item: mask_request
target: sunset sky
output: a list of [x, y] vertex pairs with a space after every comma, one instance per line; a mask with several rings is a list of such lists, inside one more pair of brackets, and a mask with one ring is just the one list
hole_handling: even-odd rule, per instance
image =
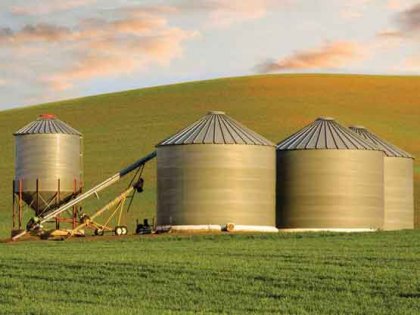
[[420, 71], [420, 0], [196, 0], [151, 1], [119, 0], [0, 0], [0, 110], [50, 101], [143, 87], [211, 78], [269, 73], [350, 73], [419, 75]]

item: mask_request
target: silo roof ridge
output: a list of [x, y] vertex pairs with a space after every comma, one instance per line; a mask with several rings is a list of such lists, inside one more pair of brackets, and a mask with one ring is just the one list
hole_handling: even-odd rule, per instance
[[156, 145], [159, 146], [176, 145], [199, 144], [238, 144], [253, 145], [274, 146], [274, 144], [260, 135], [228, 116], [224, 112], [216, 111], [210, 111], [207, 115]]
[[356, 150], [380, 150], [377, 146], [369, 142], [338, 123], [333, 118], [327, 117], [319, 117], [313, 122], [285, 139], [276, 145], [277, 150], [300, 150], [323, 149], [333, 149]]
[[54, 117], [50, 116], [49, 117], [45, 116], [41, 116], [34, 121], [31, 122], [14, 133], [15, 136], [19, 135], [40, 134], [63, 134], [76, 135], [81, 136], [81, 133], [64, 122]]
[[363, 138], [370, 142], [374, 144], [381, 150], [385, 153], [386, 156], [393, 157], [411, 158], [414, 159], [414, 156], [407, 152], [388, 142], [382, 139], [374, 133], [370, 132], [367, 128], [360, 126], [352, 126], [348, 128]]

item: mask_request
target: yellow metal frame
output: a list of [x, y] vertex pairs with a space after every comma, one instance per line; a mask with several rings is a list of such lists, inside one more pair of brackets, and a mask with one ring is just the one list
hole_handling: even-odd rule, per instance
[[[113, 231], [112, 227], [108, 226], [111, 221], [115, 216], [118, 213], [117, 225], [120, 225], [123, 211], [127, 197], [134, 191], [134, 187], [131, 186], [118, 196], [103, 207], [98, 210], [91, 216], [82, 217], [82, 222], [69, 232], [69, 237], [73, 236], [78, 233], [82, 229], [86, 227], [93, 229], [101, 229], [105, 231]], [[104, 224], [99, 223], [95, 219], [111, 209], [112, 212], [107, 218]]]

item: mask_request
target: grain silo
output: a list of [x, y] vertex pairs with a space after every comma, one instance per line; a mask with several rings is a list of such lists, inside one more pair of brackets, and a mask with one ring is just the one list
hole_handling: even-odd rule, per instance
[[414, 229], [414, 200], [413, 163], [414, 157], [408, 153], [380, 138], [376, 135], [372, 133], [362, 126], [353, 126], [349, 128], [385, 152], [384, 161], [384, 230]]
[[383, 153], [370, 143], [339, 124], [332, 118], [320, 117], [306, 127], [277, 144], [277, 227], [284, 229], [309, 230], [341, 230], [356, 231], [371, 230], [382, 228], [384, 212], [383, 205]]
[[[82, 183], [82, 138], [79, 132], [51, 114], [43, 114], [37, 119], [14, 133], [16, 146], [15, 161], [14, 196], [23, 201], [39, 215], [53, 209], [72, 198], [81, 191]], [[23, 205], [19, 200], [19, 208]]]
[[258, 231], [276, 231], [275, 226], [275, 146], [269, 141], [227, 116], [224, 112], [212, 111], [196, 122], [157, 145], [157, 178], [158, 182], [157, 219], [157, 226], [169, 226], [193, 230], [197, 228], [209, 226], [218, 227], [232, 223], [236, 230], [242, 229]]

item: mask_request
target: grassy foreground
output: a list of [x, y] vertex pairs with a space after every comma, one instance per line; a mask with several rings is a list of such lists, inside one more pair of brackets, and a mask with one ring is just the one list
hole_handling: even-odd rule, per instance
[[[11, 186], [14, 170], [14, 141], [12, 133], [33, 120], [41, 113], [51, 112], [81, 131], [84, 137], [84, 157], [85, 185], [89, 188], [153, 150], [155, 144], [201, 117], [210, 110], [224, 110], [232, 117], [274, 142], [278, 142], [320, 116], [332, 116], [345, 125], [362, 124], [379, 135], [420, 158], [420, 80], [420, 76], [409, 77], [341, 75], [314, 75], [273, 75], [223, 79], [188, 83], [95, 96], [0, 112], [0, 215], [0, 238], [9, 234], [11, 222]], [[135, 201], [127, 223], [133, 232], [134, 218], [151, 217], [155, 216], [155, 161], [145, 169], [145, 192]], [[85, 203], [84, 209], [97, 208], [121, 192], [128, 182], [124, 182], [100, 194], [102, 200]], [[415, 192], [417, 213], [420, 209], [420, 159], [415, 161]], [[419, 226], [420, 215], [416, 218]]]
[[234, 313], [239, 314], [255, 312], [293, 314], [420, 314], [420, 231], [413, 231], [348, 234], [321, 233], [258, 235], [169, 236], [147, 237], [132, 236], [117, 240], [72, 240], [64, 242], [44, 241], [0, 245], [0, 314], [109, 314], [214, 313]]

